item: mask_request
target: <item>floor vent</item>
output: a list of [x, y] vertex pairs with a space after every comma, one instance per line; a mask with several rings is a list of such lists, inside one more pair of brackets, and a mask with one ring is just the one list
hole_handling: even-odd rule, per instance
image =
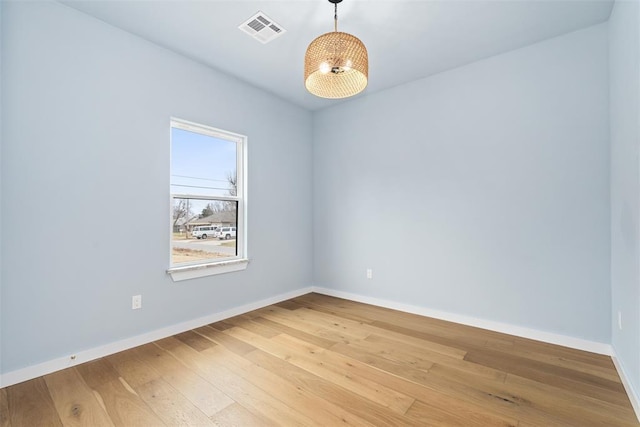
[[263, 12], [260, 11], [240, 25], [238, 28], [260, 42], [265, 44], [284, 34], [286, 31], [281, 25], [276, 23], [270, 18], [266, 16]]

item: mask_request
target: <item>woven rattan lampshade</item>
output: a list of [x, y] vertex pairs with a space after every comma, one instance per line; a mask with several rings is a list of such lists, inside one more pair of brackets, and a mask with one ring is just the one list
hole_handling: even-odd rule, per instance
[[[305, 86], [309, 92], [319, 97], [336, 99], [349, 97], [357, 94], [364, 90], [368, 82], [368, 54], [365, 46], [358, 38], [350, 34], [337, 31], [337, 11], [335, 18], [336, 26], [336, 31], [324, 34], [313, 40], [307, 49], [305, 56]], [[328, 0], [332, 3], [336, 4], [342, 0]]]

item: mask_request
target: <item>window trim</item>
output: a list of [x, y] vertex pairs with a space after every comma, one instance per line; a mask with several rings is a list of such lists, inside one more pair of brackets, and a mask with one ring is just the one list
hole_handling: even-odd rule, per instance
[[[247, 214], [247, 146], [248, 136], [231, 132], [177, 118], [171, 117], [169, 129], [176, 128], [225, 140], [236, 143], [236, 196], [205, 196], [189, 194], [173, 194], [170, 189], [169, 224], [170, 235], [169, 250], [169, 268], [165, 271], [172, 276], [173, 282], [243, 270], [247, 268], [249, 261], [247, 253], [247, 229], [248, 225]], [[174, 198], [186, 198], [237, 201], [236, 247], [237, 255], [219, 261], [207, 260], [190, 264], [172, 265], [171, 237], [173, 232], [173, 202]], [[170, 131], [170, 154], [172, 141]]]

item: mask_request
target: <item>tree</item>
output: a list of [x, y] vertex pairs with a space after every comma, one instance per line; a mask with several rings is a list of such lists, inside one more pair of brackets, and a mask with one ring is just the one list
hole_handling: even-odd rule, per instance
[[237, 173], [234, 169], [233, 173], [229, 172], [227, 174], [227, 180], [229, 184], [230, 188], [228, 190], [228, 194], [231, 196], [237, 196]]
[[216, 213], [216, 205], [215, 207], [214, 203], [208, 203], [207, 205], [202, 211], [200, 215], [200, 218], [204, 218], [214, 214], [215, 211]]
[[[227, 191], [229, 196], [237, 196], [237, 173], [235, 170], [232, 172], [228, 172], [226, 177], [229, 185], [229, 189]], [[236, 202], [222, 202], [222, 211], [236, 211]]]
[[188, 219], [191, 215], [190, 210], [189, 203], [187, 199], [175, 199], [173, 207], [173, 226], [175, 231], [178, 221], [182, 218]]

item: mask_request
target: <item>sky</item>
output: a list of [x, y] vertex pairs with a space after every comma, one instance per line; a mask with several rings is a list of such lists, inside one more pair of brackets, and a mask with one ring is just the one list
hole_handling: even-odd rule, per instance
[[[215, 196], [227, 196], [230, 187], [227, 178], [227, 173], [236, 173], [236, 143], [214, 137], [171, 127], [171, 194], [181, 194]], [[200, 213], [209, 201], [198, 202], [194, 200], [191, 209], [193, 213]]]
[[236, 143], [172, 127], [171, 134], [171, 194], [186, 194], [216, 196], [228, 195], [229, 184], [227, 178], [228, 173], [235, 174], [236, 166]]

